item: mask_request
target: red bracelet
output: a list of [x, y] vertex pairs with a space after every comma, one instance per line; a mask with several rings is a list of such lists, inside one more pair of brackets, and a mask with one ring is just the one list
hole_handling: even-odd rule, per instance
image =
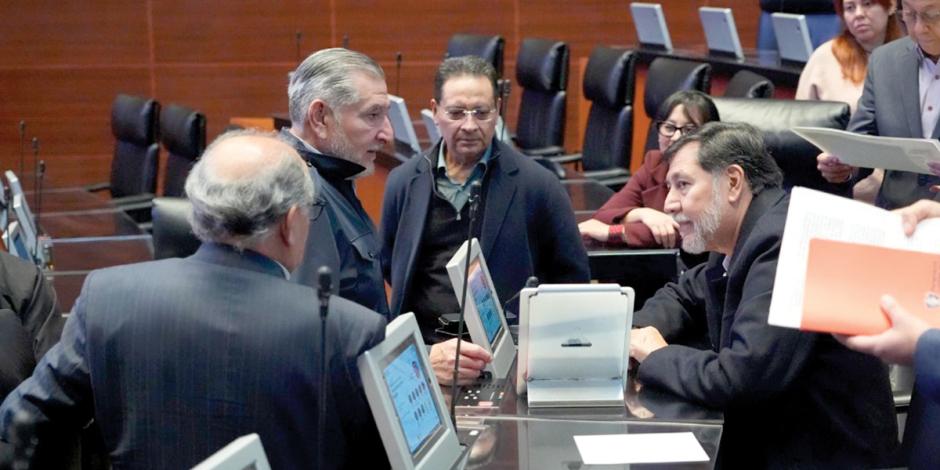
[[609, 225], [608, 236], [608, 242], [612, 242], [614, 237], [617, 236], [617, 241], [625, 241], [624, 235], [625, 233], [625, 229], [624, 225], [620, 224]]

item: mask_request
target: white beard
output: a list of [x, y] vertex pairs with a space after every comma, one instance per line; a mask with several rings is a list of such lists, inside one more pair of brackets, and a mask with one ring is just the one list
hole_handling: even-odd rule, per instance
[[692, 222], [692, 232], [687, 236], [682, 239], [682, 249], [689, 253], [696, 254], [705, 252], [707, 248], [707, 243], [711, 241], [718, 229], [722, 215], [721, 194], [718, 187], [718, 181], [716, 180], [713, 185], [713, 197], [710, 205], [705, 210], [697, 220], [692, 220], [687, 216], [680, 214], [673, 216], [674, 220], [679, 223]]

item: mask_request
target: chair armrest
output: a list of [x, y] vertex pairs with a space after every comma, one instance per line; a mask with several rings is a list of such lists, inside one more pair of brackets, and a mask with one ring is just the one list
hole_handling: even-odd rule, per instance
[[97, 183], [85, 186], [84, 187], [85, 190], [91, 192], [97, 192], [105, 190], [110, 190], [110, 183], [106, 182]]
[[539, 156], [557, 156], [565, 154], [565, 149], [559, 146], [547, 146], [545, 147], [522, 150], [526, 155]]
[[150, 193], [143, 193], [141, 194], [131, 195], [118, 198], [112, 198], [110, 202], [124, 209], [130, 206], [137, 206], [142, 203], [146, 203], [148, 207], [152, 206], [152, 200], [155, 196]]
[[582, 153], [574, 153], [576, 154], [571, 154], [551, 156], [545, 157], [550, 160], [561, 164], [581, 161], [582, 157]]

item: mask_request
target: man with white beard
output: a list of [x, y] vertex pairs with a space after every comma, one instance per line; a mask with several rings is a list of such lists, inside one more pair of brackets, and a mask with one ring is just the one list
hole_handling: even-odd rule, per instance
[[[719, 468], [867, 468], [880, 463], [896, 444], [896, 423], [886, 367], [879, 361], [846, 349], [831, 336], [769, 326], [767, 318], [789, 199], [782, 187], [782, 173], [764, 148], [761, 132], [750, 125], [714, 122], [675, 142], [663, 155], [669, 165], [665, 211], [679, 223], [683, 249], [692, 252], [712, 251], [708, 261], [684, 273], [677, 282], [660, 289], [635, 315], [629, 355], [638, 362], [637, 378], [641, 383], [723, 411], [725, 418], [718, 458]], [[703, 342], [709, 347], [700, 350], [683, 344]]]

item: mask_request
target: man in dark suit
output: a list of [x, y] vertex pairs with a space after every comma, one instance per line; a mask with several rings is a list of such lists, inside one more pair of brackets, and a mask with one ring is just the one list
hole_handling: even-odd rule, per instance
[[[717, 463], [724, 468], [866, 468], [876, 464], [893, 448], [898, 437], [886, 366], [873, 358], [848, 350], [831, 336], [769, 326], [767, 320], [788, 203], [779, 168], [765, 151], [760, 131], [747, 124], [709, 123], [697, 133], [684, 137], [668, 149], [664, 158], [671, 164], [665, 181], [669, 189], [664, 209], [678, 221], [684, 249], [691, 252], [713, 251], [708, 261], [692, 269], [656, 293], [633, 318], [636, 329], [631, 333], [630, 356], [639, 361], [638, 378], [644, 385], [665, 389], [683, 398], [723, 410], [725, 419]], [[704, 338], [711, 348], [699, 349], [678, 344]]]
[[[877, 136], [936, 139], [940, 138], [940, 71], [937, 64], [940, 59], [940, 0], [903, 0], [902, 16], [910, 36], [898, 39], [875, 49], [870, 58], [862, 96], [848, 126], [848, 131]], [[875, 204], [888, 210], [902, 207], [921, 199], [932, 199], [937, 196], [929, 189], [940, 182], [940, 177], [892, 170], [886, 170]], [[829, 182], [852, 184], [871, 174], [872, 169], [859, 169], [841, 163], [838, 157], [824, 153], [818, 157], [818, 169]]]
[[[588, 261], [575, 221], [569, 198], [557, 178], [532, 160], [494, 138], [499, 107], [495, 69], [479, 57], [465, 56], [445, 60], [438, 68], [431, 108], [443, 138], [430, 151], [403, 164], [390, 173], [384, 197], [381, 225], [383, 271], [392, 288], [391, 309], [393, 315], [414, 311], [426, 342], [433, 345], [430, 356], [439, 381], [451, 383], [456, 340], [446, 340], [435, 333], [440, 315], [460, 311], [459, 304], [446, 271], [446, 265], [461, 244], [467, 239], [470, 191], [475, 182], [482, 183], [481, 213], [474, 228], [500, 300], [507, 301], [522, 288], [531, 275], [546, 283], [573, 283], [589, 281]], [[460, 380], [474, 380], [489, 359], [489, 355], [475, 344], [461, 347]]]
[[304, 60], [290, 76], [288, 91], [291, 126], [280, 134], [306, 161], [319, 192], [317, 205], [326, 215], [311, 220], [306, 257], [294, 276], [297, 282], [315, 287], [317, 270], [326, 264], [338, 276], [337, 291], [340, 296], [387, 316], [389, 312], [384, 282], [379, 259], [380, 243], [374, 226], [355, 192], [355, 179], [373, 173], [376, 155], [394, 136], [388, 116], [389, 100], [383, 70], [375, 61], [361, 53], [341, 48], [319, 50]]
[[[38, 440], [37, 456], [55, 453], [48, 448], [60, 432], [96, 420], [115, 468], [190, 468], [242, 434], [258, 433], [274, 468], [305, 468], [317, 461], [317, 450], [324, 447], [327, 468], [369, 468], [388, 465], [355, 368], [357, 355], [384, 339], [383, 317], [340, 298], [331, 296], [327, 332], [320, 331], [316, 290], [286, 281], [303, 256], [315, 188], [298, 154], [274, 136], [242, 133], [224, 135], [208, 148], [187, 179], [186, 191], [193, 205], [192, 222], [194, 232], [204, 243], [194, 256], [111, 268], [90, 273], [59, 343], [48, 352], [31, 377], [10, 394], [0, 409], [0, 427], [4, 441], [16, 435], [22, 443], [28, 442], [32, 431]], [[320, 399], [326, 400], [328, 434], [317, 435]], [[329, 338], [328, 372], [320, 371], [320, 342], [324, 334]], [[318, 387], [325, 375], [329, 377], [327, 397], [320, 397]]]

